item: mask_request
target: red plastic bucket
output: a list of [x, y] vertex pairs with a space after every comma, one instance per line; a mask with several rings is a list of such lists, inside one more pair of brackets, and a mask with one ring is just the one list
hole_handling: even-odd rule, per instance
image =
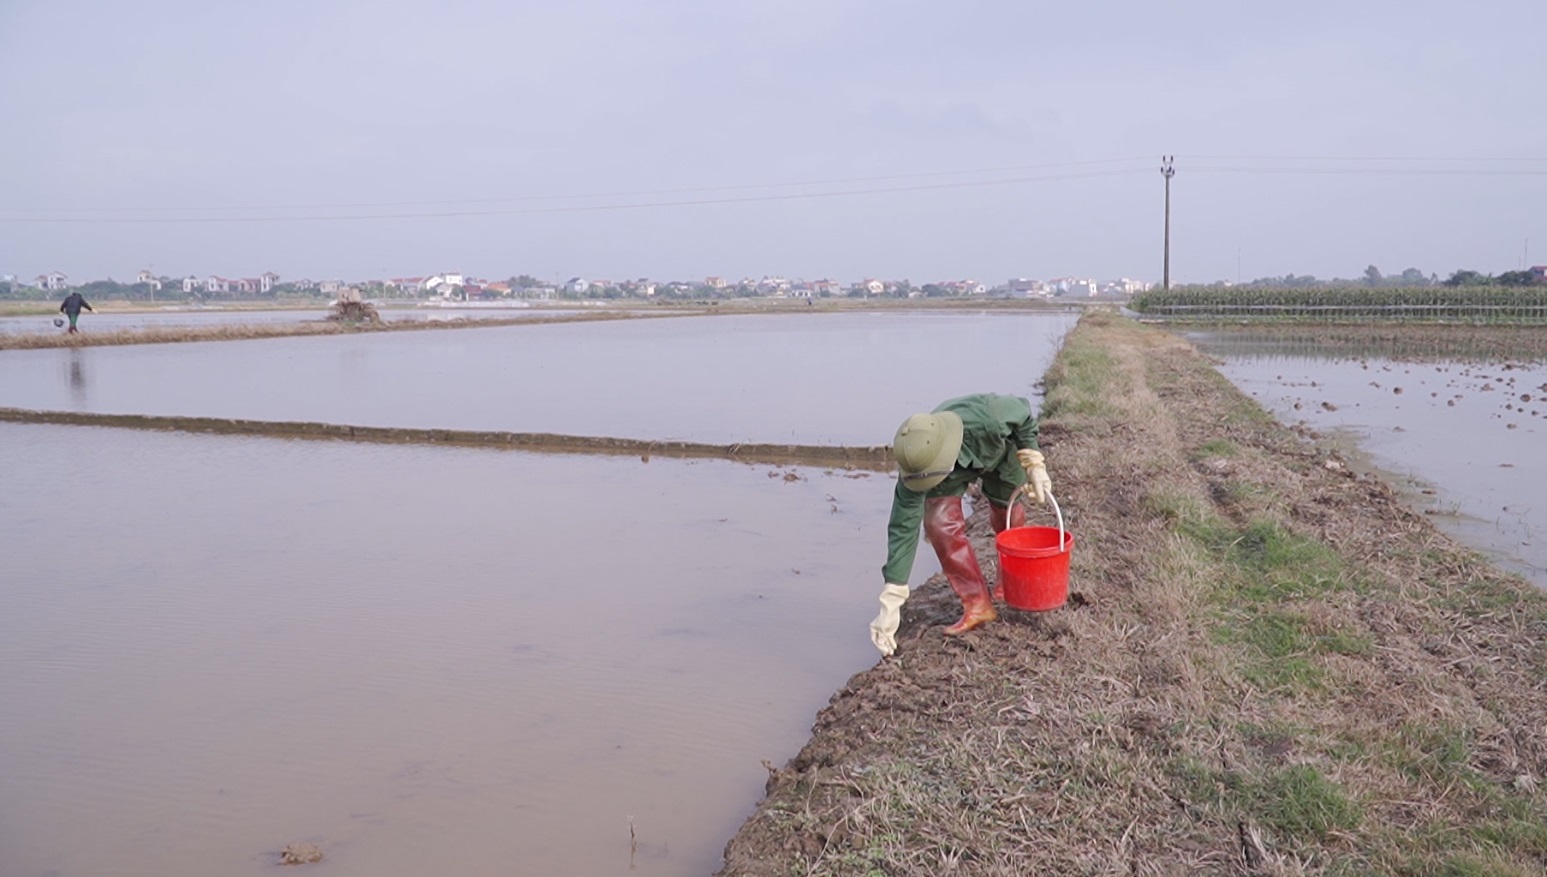
[[1072, 534], [1060, 527], [1025, 526], [1007, 529], [996, 535], [1000, 566], [999, 580], [1006, 603], [1014, 608], [1031, 611], [1046, 611], [1062, 607], [1067, 601], [1069, 568], [1074, 539]]
[[[1032, 611], [1046, 611], [1062, 607], [1067, 600], [1069, 564], [1074, 541], [1073, 535], [1056, 527], [1027, 527], [1009, 528], [996, 536], [1000, 562], [1000, 581], [1005, 602], [1014, 608]], [[1059, 544], [1061, 534], [1064, 542]]]

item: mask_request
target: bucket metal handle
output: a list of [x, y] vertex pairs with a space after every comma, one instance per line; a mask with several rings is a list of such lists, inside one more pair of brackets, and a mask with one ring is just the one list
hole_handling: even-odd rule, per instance
[[[1059, 549], [1063, 553], [1066, 540], [1064, 522], [1061, 510], [1051, 490], [1046, 492], [1047, 499], [1052, 503], [1057, 519], [1060, 536]], [[1027, 499], [1029, 505], [1030, 494], [1033, 489], [1029, 482], [1016, 492], [1016, 497]], [[1007, 507], [1006, 523], [1007, 529], [1009, 522], [1009, 512]]]

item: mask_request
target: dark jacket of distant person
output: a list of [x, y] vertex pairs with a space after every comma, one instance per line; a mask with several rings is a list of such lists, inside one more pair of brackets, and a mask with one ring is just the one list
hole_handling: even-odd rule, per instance
[[89, 304], [79, 292], [72, 292], [65, 298], [60, 306], [59, 311], [71, 316], [78, 316], [82, 309], [94, 312], [93, 308]]

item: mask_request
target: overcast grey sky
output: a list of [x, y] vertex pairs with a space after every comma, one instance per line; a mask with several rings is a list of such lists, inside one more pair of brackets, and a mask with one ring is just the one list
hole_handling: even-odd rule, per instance
[[0, 275], [63, 271], [75, 281], [156, 273], [356, 280], [456, 270], [483, 277], [698, 279], [704, 277], [979, 279], [1070, 276], [1160, 278], [1163, 154], [1172, 154], [1173, 282], [1281, 275], [1357, 276], [1372, 262], [1386, 272], [1505, 271], [1547, 262], [1547, 3], [1542, 0], [1263, 2], [1009, 2], [642, 0], [264, 0], [0, 0]]

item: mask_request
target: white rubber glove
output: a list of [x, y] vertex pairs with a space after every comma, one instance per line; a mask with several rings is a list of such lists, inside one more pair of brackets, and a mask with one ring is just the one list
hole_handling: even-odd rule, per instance
[[885, 585], [880, 597], [881, 611], [870, 626], [872, 641], [883, 655], [889, 656], [893, 654], [896, 648], [895, 635], [900, 623], [900, 609], [909, 596], [909, 586], [889, 583]]
[[1023, 449], [1016, 452], [1017, 457], [1028, 478], [1029, 492], [1034, 492], [1038, 501], [1046, 503], [1046, 496], [1052, 493], [1052, 484], [1045, 465], [1043, 454], [1039, 450]]

